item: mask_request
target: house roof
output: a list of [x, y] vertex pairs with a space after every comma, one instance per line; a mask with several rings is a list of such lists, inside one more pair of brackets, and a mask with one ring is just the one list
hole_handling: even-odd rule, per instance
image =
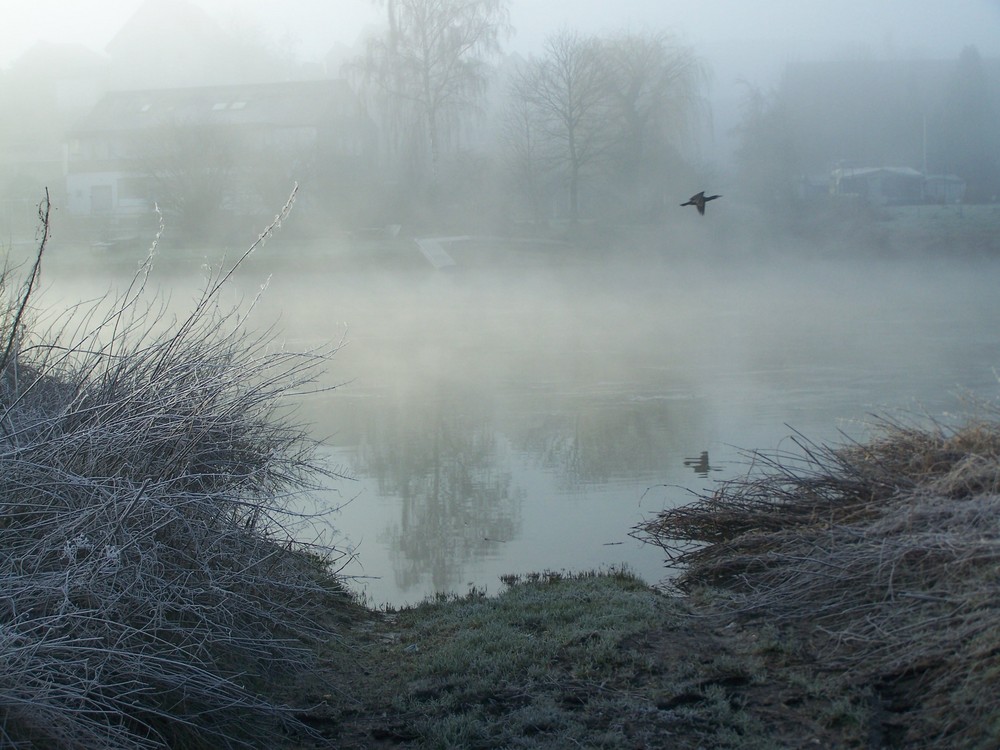
[[182, 88], [117, 91], [106, 94], [88, 115], [82, 118], [73, 129], [75, 135], [97, 132], [140, 130], [174, 124], [205, 124], [264, 125], [275, 127], [317, 126], [356, 117], [360, 114], [356, 98], [344, 80], [321, 80], [255, 84], [243, 84]]

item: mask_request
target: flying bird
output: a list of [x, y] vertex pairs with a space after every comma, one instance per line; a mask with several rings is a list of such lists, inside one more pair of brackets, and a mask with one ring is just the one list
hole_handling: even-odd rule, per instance
[[704, 196], [704, 190], [691, 197], [689, 201], [679, 205], [684, 206], [694, 205], [697, 209], [700, 215], [705, 215], [705, 204], [709, 201], [722, 197], [721, 195]]

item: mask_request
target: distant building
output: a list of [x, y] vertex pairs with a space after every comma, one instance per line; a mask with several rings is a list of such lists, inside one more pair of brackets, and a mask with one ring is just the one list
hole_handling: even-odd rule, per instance
[[861, 168], [839, 168], [832, 172], [831, 191], [836, 195], [858, 195], [869, 204], [874, 206], [918, 204], [924, 202], [924, 177], [922, 173], [912, 168], [900, 167], [865, 167]]
[[924, 203], [960, 203], [965, 195], [966, 181], [956, 175], [926, 175], [912, 168], [898, 167], [844, 167], [832, 171], [830, 182], [830, 192], [837, 195], [856, 195], [871, 206], [902, 205], [914, 205]]
[[192, 199], [211, 201], [234, 213], [254, 213], [264, 201], [268, 211], [276, 207], [263, 188], [273, 181], [286, 191], [292, 181], [315, 186], [314, 194], [372, 164], [376, 142], [373, 123], [344, 80], [307, 81], [109, 92], [68, 132], [66, 173], [67, 209], [72, 216], [123, 216], [150, 212], [155, 202], [162, 207]]
[[944, 204], [956, 204], [962, 202], [966, 191], [966, 181], [955, 175], [927, 175], [924, 182], [924, 194], [925, 202]]

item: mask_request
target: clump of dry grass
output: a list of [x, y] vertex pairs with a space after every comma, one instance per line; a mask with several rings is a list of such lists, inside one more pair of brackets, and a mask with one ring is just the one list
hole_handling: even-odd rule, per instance
[[808, 642], [822, 666], [842, 671], [845, 680], [870, 684], [882, 697], [881, 729], [875, 731], [883, 739], [894, 736], [907, 747], [983, 747], [1000, 745], [1000, 710], [994, 696], [1000, 675], [1000, 421], [981, 418], [958, 427], [908, 425], [887, 420], [879, 423], [876, 437], [870, 443], [823, 449], [800, 439], [801, 455], [754, 456], [755, 467], [745, 477], [723, 484], [716, 492], [690, 505], [667, 510], [638, 529], [636, 533], [661, 546], [682, 571], [675, 583], [683, 592], [708, 587], [725, 590], [728, 606], [741, 615], [765, 618]]
[[[48, 201], [42, 208], [43, 235], [34, 269], [0, 315], [0, 337], [5, 353], [0, 361], [0, 745], [6, 747], [115, 748], [272, 746], [294, 723], [291, 711], [274, 703], [275, 690], [283, 678], [316, 668], [314, 641], [330, 637], [323, 625], [331, 609], [349, 600], [331, 567], [340, 554], [334, 549], [306, 548], [292, 540], [296, 516], [289, 511], [289, 498], [323, 480], [309, 437], [280, 410], [283, 397], [310, 384], [331, 351], [297, 354], [276, 349], [269, 338], [245, 331], [239, 311], [220, 312], [216, 297], [235, 266], [212, 277], [188, 318], [168, 321], [155, 301], [143, 302], [151, 255], [125, 294], [68, 314], [40, 337], [25, 324], [48, 232]], [[286, 215], [292, 200], [244, 256], [262, 243]], [[1, 282], [10, 293], [14, 275], [7, 272]]]

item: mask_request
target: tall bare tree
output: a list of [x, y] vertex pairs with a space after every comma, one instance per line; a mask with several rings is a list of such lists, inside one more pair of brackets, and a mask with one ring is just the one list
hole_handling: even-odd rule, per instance
[[519, 76], [511, 83], [508, 102], [503, 114], [500, 133], [507, 169], [516, 193], [522, 198], [523, 204], [534, 222], [539, 222], [543, 215], [543, 181], [547, 175], [545, 146], [539, 112], [530, 104], [530, 89], [525, 88], [529, 79], [525, 76]]
[[697, 126], [703, 121], [707, 108], [702, 97], [702, 88], [708, 78], [705, 66], [692, 49], [664, 32], [647, 31], [617, 33], [605, 40], [604, 49], [608, 89], [615, 112], [620, 119], [618, 172], [626, 178], [633, 202], [638, 202], [639, 192], [651, 193], [670, 156], [676, 154], [697, 135]]
[[579, 218], [579, 191], [582, 172], [608, 152], [609, 140], [609, 109], [607, 69], [602, 60], [599, 39], [564, 30], [546, 39], [543, 57], [531, 59], [520, 71], [513, 86], [514, 95], [536, 113], [539, 134], [547, 143], [547, 157], [554, 166], [564, 173], [569, 197], [569, 212], [572, 222]]
[[615, 187], [606, 178], [604, 192], [625, 190], [628, 205], [658, 204], [662, 193], [664, 165], [671, 159], [678, 161], [681, 147], [697, 132], [695, 128], [704, 109], [700, 93], [707, 74], [695, 53], [666, 34], [652, 32], [619, 34], [599, 39], [564, 29], [547, 40], [542, 56], [527, 61], [512, 83], [508, 119], [527, 127], [514, 150], [508, 143], [508, 153], [525, 152], [532, 137], [536, 164], [543, 164], [562, 174], [567, 187], [570, 219], [574, 221], [580, 217], [580, 192], [583, 181], [599, 173], [615, 179]]
[[474, 107], [488, 80], [490, 59], [500, 53], [500, 41], [510, 32], [508, 0], [372, 0], [386, 7], [388, 25], [384, 34], [370, 39], [365, 55], [352, 65], [368, 86], [379, 89], [384, 121], [399, 134], [412, 131], [414, 115], [419, 118], [432, 178], [436, 180], [440, 164], [445, 125], [454, 118]]

